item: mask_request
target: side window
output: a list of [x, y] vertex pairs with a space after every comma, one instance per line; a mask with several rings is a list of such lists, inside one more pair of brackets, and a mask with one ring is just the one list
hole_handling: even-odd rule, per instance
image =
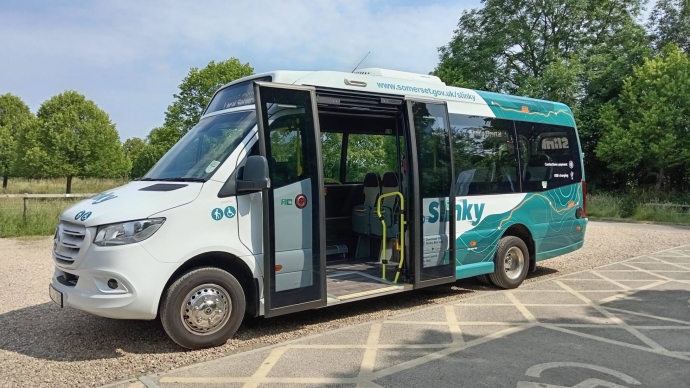
[[346, 182], [363, 182], [365, 175], [369, 172], [375, 172], [382, 176], [385, 172], [398, 172], [396, 160], [397, 160], [396, 136], [391, 135], [348, 134], [348, 140], [346, 174]]
[[447, 126], [445, 106], [437, 104], [430, 104], [418, 102], [413, 102], [412, 111], [415, 129], [419, 167], [420, 193], [422, 198], [440, 198], [449, 196], [451, 185], [451, 172], [449, 135]]
[[457, 173], [456, 182], [456, 192], [457, 196], [473, 195], [502, 194], [520, 192], [520, 181], [518, 177], [518, 162], [515, 144], [514, 127], [513, 121], [493, 118], [454, 114], [450, 114], [452, 132], [455, 169]]
[[343, 135], [340, 133], [331, 133], [325, 132], [321, 134], [322, 149], [323, 169], [324, 182], [327, 184], [330, 183], [340, 183], [340, 169], [341, 155], [343, 144]]
[[575, 130], [569, 127], [527, 122], [515, 122], [520, 145], [521, 163], [521, 175], [523, 191], [528, 192], [535, 192], [547, 190], [575, 183], [580, 182], [582, 177], [579, 150]]
[[270, 148], [269, 168], [271, 181], [273, 187], [281, 187], [301, 180], [310, 175], [306, 170], [311, 166], [302, 162], [305, 160], [311, 160], [311, 158], [305, 159], [304, 154], [306, 147], [303, 141], [304, 131], [304, 122], [305, 118], [303, 113], [298, 114], [282, 116], [273, 121], [269, 126]]

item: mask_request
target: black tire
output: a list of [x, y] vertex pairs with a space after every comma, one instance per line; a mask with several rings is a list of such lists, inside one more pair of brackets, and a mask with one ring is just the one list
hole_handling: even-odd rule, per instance
[[493, 285], [488, 274], [482, 274], [484, 275], [480, 275], [476, 276], [477, 280], [482, 284], [487, 285]]
[[[164, 330], [175, 343], [187, 349], [200, 349], [219, 346], [225, 343], [236, 331], [239, 327], [245, 314], [245, 294], [240, 284], [234, 276], [227, 272], [218, 268], [208, 267], [202, 267], [188, 272], [172, 283], [164, 293], [159, 313]], [[220, 320], [211, 329], [195, 325], [188, 314], [183, 318], [182, 306], [191, 306], [191, 302], [200, 294], [198, 301], [204, 307], [191, 313], [202, 319], [203, 314], [215, 314], [209, 316]], [[194, 289], [207, 285], [212, 286], [196, 291]], [[223, 302], [227, 299], [225, 295], [230, 298], [230, 304]], [[213, 330], [204, 334], [203, 330]], [[219, 304], [224, 304], [214, 311]]]
[[[514, 236], [505, 236], [499, 241], [494, 258], [495, 271], [488, 275], [492, 283], [497, 287], [505, 289], [512, 289], [516, 288], [523, 282], [527, 275], [529, 268], [529, 254], [527, 246], [522, 239]], [[520, 250], [522, 257], [522, 263], [521, 270], [517, 267], [512, 270], [513, 276], [509, 276], [509, 274], [506, 270], [507, 260], [513, 263], [513, 259], [520, 260], [518, 252], [514, 249]], [[508, 252], [511, 252], [510, 259], [508, 257]]]

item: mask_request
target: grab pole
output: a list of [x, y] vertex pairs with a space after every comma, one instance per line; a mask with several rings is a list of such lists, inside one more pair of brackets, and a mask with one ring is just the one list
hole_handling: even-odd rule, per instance
[[391, 192], [380, 195], [377, 202], [377, 215], [382, 224], [383, 231], [382, 234], [382, 252], [383, 256], [382, 261], [382, 279], [386, 281], [386, 268], [387, 260], [385, 256], [386, 254], [387, 226], [381, 212], [381, 204], [383, 199], [392, 196], [398, 196], [400, 199], [400, 261], [395, 275], [394, 283], [397, 283], [404, 261], [405, 244], [404, 235], [404, 227], [406, 223], [404, 216], [404, 196], [399, 192]]

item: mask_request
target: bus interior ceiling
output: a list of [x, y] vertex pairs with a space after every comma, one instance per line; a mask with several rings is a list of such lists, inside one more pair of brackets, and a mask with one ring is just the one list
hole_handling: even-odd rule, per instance
[[[402, 192], [401, 171], [401, 162], [404, 149], [402, 111], [373, 112], [369, 110], [345, 109], [334, 107], [319, 107], [320, 129], [322, 133], [322, 149], [324, 164], [328, 295], [337, 301], [360, 296], [399, 291], [402, 286], [394, 284], [398, 253], [392, 248], [391, 233], [387, 239], [387, 250], [391, 260], [387, 265], [384, 276], [381, 260], [382, 236], [382, 226], [376, 214], [376, 204], [381, 193], [396, 191]], [[399, 207], [397, 197], [385, 200], [388, 206]], [[391, 215], [389, 222], [397, 225], [398, 218]], [[395, 225], [390, 225], [389, 232], [396, 232]], [[384, 175], [388, 181], [383, 182]]]

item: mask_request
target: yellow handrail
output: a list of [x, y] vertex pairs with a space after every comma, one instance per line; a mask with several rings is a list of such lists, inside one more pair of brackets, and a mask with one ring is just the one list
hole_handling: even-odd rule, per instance
[[397, 283], [404, 261], [405, 244], [404, 233], [404, 227], [406, 223], [404, 217], [404, 197], [402, 193], [398, 192], [391, 192], [380, 195], [377, 202], [377, 214], [382, 224], [383, 229], [382, 236], [382, 252], [383, 256], [382, 263], [382, 279], [386, 281], [386, 265], [387, 261], [385, 257], [386, 253], [386, 235], [387, 229], [384, 218], [382, 217], [381, 208], [382, 199], [393, 196], [398, 196], [400, 200], [400, 259], [395, 278], [393, 283]]

